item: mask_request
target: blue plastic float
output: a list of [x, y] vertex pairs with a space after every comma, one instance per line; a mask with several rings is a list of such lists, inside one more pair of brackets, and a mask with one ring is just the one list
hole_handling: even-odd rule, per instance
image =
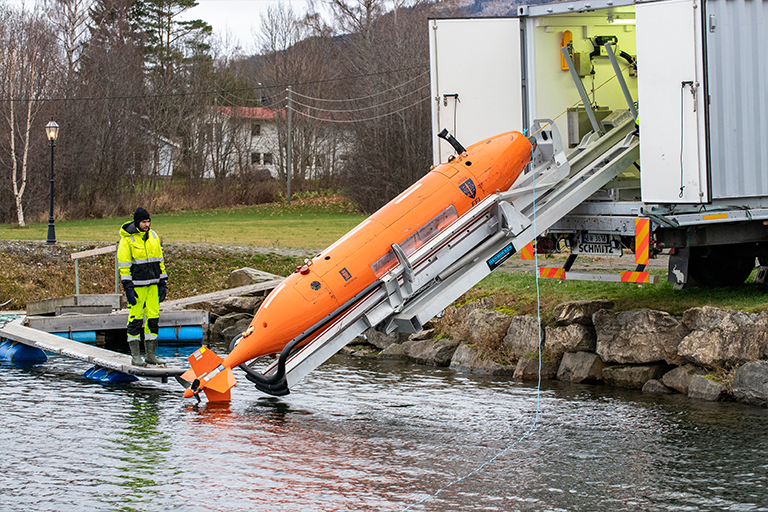
[[93, 367], [85, 371], [82, 377], [104, 384], [119, 384], [130, 383], [138, 380], [138, 377], [120, 372], [99, 367]]
[[47, 357], [45, 352], [38, 348], [29, 346], [9, 340], [3, 340], [0, 344], [0, 360], [11, 362], [33, 364], [47, 362]]
[[[177, 327], [160, 327], [157, 340], [160, 341], [193, 341], [201, 344], [203, 339], [203, 330], [202, 326], [179, 326]], [[76, 332], [68, 332], [50, 333], [64, 338], [80, 342], [89, 343], [95, 343], [97, 339], [96, 335], [96, 331], [80, 331]]]
[[66, 332], [50, 333], [57, 336], [75, 341], [82, 342], [86, 342], [96, 343], [96, 331], [82, 331], [80, 332]]

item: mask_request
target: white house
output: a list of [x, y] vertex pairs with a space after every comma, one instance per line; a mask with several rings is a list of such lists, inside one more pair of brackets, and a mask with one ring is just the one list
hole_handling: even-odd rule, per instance
[[[268, 172], [274, 178], [278, 178], [278, 169], [285, 169], [285, 162], [281, 161], [280, 140], [278, 134], [278, 124], [285, 130], [286, 111], [260, 107], [232, 107], [216, 106], [211, 108], [210, 122], [205, 124], [201, 134], [206, 160], [204, 177], [211, 178], [227, 176], [234, 172], [243, 173], [261, 170]], [[352, 136], [341, 127], [317, 120], [296, 119], [294, 123], [293, 177], [308, 180], [322, 179], [336, 175], [350, 148], [349, 141]]]
[[204, 177], [211, 178], [232, 173], [259, 170], [265, 170], [274, 178], [278, 177], [277, 166], [277, 155], [279, 151], [277, 120], [278, 113], [272, 109], [260, 107], [240, 107], [216, 106], [212, 108], [212, 122], [205, 124], [201, 135], [205, 146], [206, 166]]

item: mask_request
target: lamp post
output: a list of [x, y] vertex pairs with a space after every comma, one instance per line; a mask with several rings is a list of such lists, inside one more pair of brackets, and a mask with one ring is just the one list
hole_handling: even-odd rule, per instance
[[53, 215], [54, 199], [54, 152], [55, 142], [58, 136], [59, 126], [53, 119], [53, 116], [45, 128], [51, 150], [51, 161], [50, 184], [50, 204], [47, 239], [46, 244], [49, 245], [53, 245], [56, 243], [54, 219]]

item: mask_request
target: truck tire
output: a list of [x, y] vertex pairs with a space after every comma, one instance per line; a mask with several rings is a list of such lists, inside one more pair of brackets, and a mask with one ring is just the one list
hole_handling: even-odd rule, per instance
[[728, 246], [711, 246], [692, 249], [689, 264], [689, 275], [702, 286], [713, 287], [737, 286], [743, 283], [749, 276], [755, 266], [755, 255], [735, 255], [733, 248]]

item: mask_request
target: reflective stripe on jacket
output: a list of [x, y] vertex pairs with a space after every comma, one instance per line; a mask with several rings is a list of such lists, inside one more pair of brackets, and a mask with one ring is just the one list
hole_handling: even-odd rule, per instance
[[167, 279], [164, 262], [162, 247], [158, 235], [151, 229], [146, 233], [140, 232], [132, 222], [128, 222], [121, 226], [120, 233], [121, 237], [118, 247], [118, 263], [121, 281], [133, 281], [134, 286], [147, 286], [158, 283], [162, 279]]

